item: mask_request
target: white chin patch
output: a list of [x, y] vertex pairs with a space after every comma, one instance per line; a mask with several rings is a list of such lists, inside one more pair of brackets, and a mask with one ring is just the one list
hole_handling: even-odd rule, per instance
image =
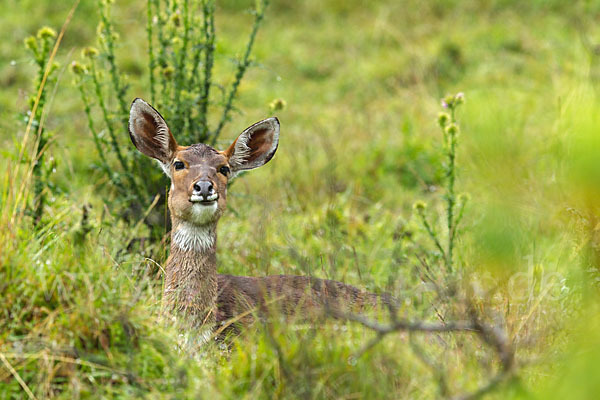
[[214, 215], [217, 210], [217, 203], [216, 201], [210, 204], [196, 203], [193, 204], [190, 211], [191, 215], [191, 222], [196, 225], [204, 225], [214, 221]]

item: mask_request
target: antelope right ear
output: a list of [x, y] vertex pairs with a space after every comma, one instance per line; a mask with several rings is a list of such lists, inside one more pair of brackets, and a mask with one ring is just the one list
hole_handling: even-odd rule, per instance
[[277, 118], [273, 117], [256, 123], [243, 131], [224, 153], [228, 158], [234, 177], [239, 171], [253, 169], [261, 166], [268, 162], [274, 155], [278, 146], [280, 125]]
[[177, 148], [177, 144], [164, 119], [157, 110], [140, 98], [136, 98], [132, 103], [130, 111], [129, 124], [129, 131], [130, 137], [133, 143], [139, 151], [148, 156], [157, 159], [166, 172]]

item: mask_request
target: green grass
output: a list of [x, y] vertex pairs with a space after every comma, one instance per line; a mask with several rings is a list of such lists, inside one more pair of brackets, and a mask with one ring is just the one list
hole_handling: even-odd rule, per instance
[[[489, 398], [594, 398], [599, 392], [596, 370], [599, 366], [598, 269], [600, 238], [598, 56], [587, 47], [584, 38], [594, 46], [600, 41], [599, 2], [527, 1], [281, 1], [273, 1], [257, 39], [254, 56], [261, 66], [250, 70], [239, 91], [239, 110], [222, 134], [218, 145], [225, 148], [245, 126], [268, 116], [271, 100], [283, 98], [288, 108], [278, 113], [282, 126], [279, 152], [268, 165], [239, 179], [231, 187], [228, 212], [219, 225], [219, 272], [237, 274], [307, 274], [339, 280], [375, 291], [390, 290], [403, 300], [401, 315], [435, 321], [429, 294], [424, 294], [415, 255], [433, 250], [412, 211], [414, 201], [425, 200], [437, 226], [444, 226], [442, 193], [442, 140], [436, 121], [441, 96], [463, 90], [467, 99], [457, 115], [461, 122], [457, 192], [471, 195], [456, 256], [465, 270], [473, 272], [487, 293], [479, 300], [506, 320], [508, 332], [515, 336], [517, 358], [524, 363], [516, 378], [499, 387]], [[177, 350], [178, 333], [160, 313], [161, 271], [144, 257], [153, 254], [157, 263], [164, 263], [160, 245], [142, 252], [122, 248], [127, 240], [149, 235], [143, 224], [131, 228], [110, 215], [97, 193], [104, 178], [92, 166], [97, 157], [72, 77], [65, 71], [49, 101], [47, 127], [57, 139], [49, 151], [59, 164], [51, 178], [57, 187], [45, 212], [46, 228], [36, 235], [27, 217], [10, 221], [15, 183], [8, 181], [8, 170], [16, 168], [13, 147], [22, 140], [24, 125], [15, 117], [26, 109], [35, 69], [28, 61], [22, 41], [44, 24], [59, 29], [71, 4], [9, 0], [0, 19], [0, 171], [1, 175], [0, 278], [0, 352], [37, 398], [134, 398], [438, 398], [437, 379], [411, 348], [408, 334], [394, 334], [358, 358], [353, 357], [375, 334], [358, 326], [334, 321], [317, 328], [272, 326], [279, 353], [268, 331], [258, 325], [234, 341], [228, 351], [215, 344], [192, 356]], [[497, 367], [474, 335], [412, 335], [429, 357], [445, 367], [452, 394], [473, 390]], [[115, 4], [121, 58], [131, 97], [149, 97], [145, 76], [145, 14], [142, 2], [124, 1]], [[241, 53], [253, 16], [244, 13], [251, 1], [218, 1], [216, 80], [229, 80], [235, 67], [229, 60]], [[93, 2], [82, 1], [57, 55], [63, 67], [79, 57], [80, 49], [92, 43], [98, 18]], [[0, 398], [25, 398], [23, 388], [3, 362], [0, 366]], [[81, 233], [82, 205], [91, 204], [88, 235]], [[148, 207], [152, 199], [140, 199], [142, 207]], [[130, 145], [124, 131], [122, 144]]]

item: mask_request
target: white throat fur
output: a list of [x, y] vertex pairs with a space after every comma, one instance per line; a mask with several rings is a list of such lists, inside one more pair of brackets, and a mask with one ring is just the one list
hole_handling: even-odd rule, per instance
[[172, 234], [172, 243], [184, 251], [206, 251], [215, 245], [215, 233], [213, 228], [210, 224], [204, 225], [193, 225], [183, 221]]

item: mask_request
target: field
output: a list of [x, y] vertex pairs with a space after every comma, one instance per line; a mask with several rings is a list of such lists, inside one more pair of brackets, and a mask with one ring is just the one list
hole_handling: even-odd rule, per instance
[[[191, 350], [180, 347], [182, 333], [161, 310], [162, 268], [169, 250], [168, 226], [164, 226], [164, 196], [154, 205], [153, 194], [128, 198], [138, 209], [127, 214], [97, 151], [71, 63], [84, 63], [83, 48], [97, 45], [100, 1], [82, 0], [68, 24], [54, 60], [60, 63], [46, 89], [43, 124], [49, 139], [39, 174], [34, 166], [37, 125], [28, 128], [26, 114], [35, 102], [37, 69], [23, 42], [45, 25], [59, 33], [73, 4], [69, 2], [3, 0], [0, 21], [0, 373], [0, 398], [337, 398], [480, 398], [501, 399], [596, 398], [600, 393], [600, 99], [600, 1], [429, 0], [425, 1], [271, 0], [251, 51], [253, 63], [240, 83], [231, 117], [217, 139], [216, 148], [225, 149], [247, 125], [276, 114], [282, 124], [278, 154], [265, 166], [235, 179], [229, 189], [228, 211], [219, 224], [218, 272], [240, 275], [296, 274], [339, 280], [376, 293], [391, 292], [400, 302], [398, 314], [408, 321], [464, 320], [474, 313], [503, 334], [508, 350], [499, 349], [494, 339], [471, 332], [435, 333], [402, 329], [383, 336], [356, 321], [332, 320], [290, 324], [278, 319], [256, 324], [239, 336]], [[149, 100], [145, 2], [125, 0], [111, 4], [117, 64], [128, 102], [139, 96]], [[215, 18], [214, 88], [231, 85], [253, 25], [253, 1], [217, 0]], [[447, 241], [448, 147], [438, 121], [445, 95], [464, 93], [464, 103], [457, 107], [456, 196], [464, 211], [454, 247], [454, 271], [450, 271], [423, 223], [424, 214], [442, 242]], [[154, 179], [166, 190], [168, 183], [154, 163], [138, 168], [137, 182]], [[220, 119], [220, 103], [208, 105], [208, 122], [214, 126]], [[119, 147], [133, 151], [126, 130], [116, 130]], [[36, 215], [36, 185], [43, 186], [44, 204]], [[456, 282], [456, 289], [431, 289], [434, 283]], [[371, 317], [386, 325], [391, 317], [384, 312]], [[108, 152], [110, 169], [119, 170], [115, 155]], [[108, 107], [119, 108], [116, 99], [107, 95]], [[90, 115], [98, 121], [103, 118], [97, 108]], [[429, 269], [440, 279], [428, 283]]]

